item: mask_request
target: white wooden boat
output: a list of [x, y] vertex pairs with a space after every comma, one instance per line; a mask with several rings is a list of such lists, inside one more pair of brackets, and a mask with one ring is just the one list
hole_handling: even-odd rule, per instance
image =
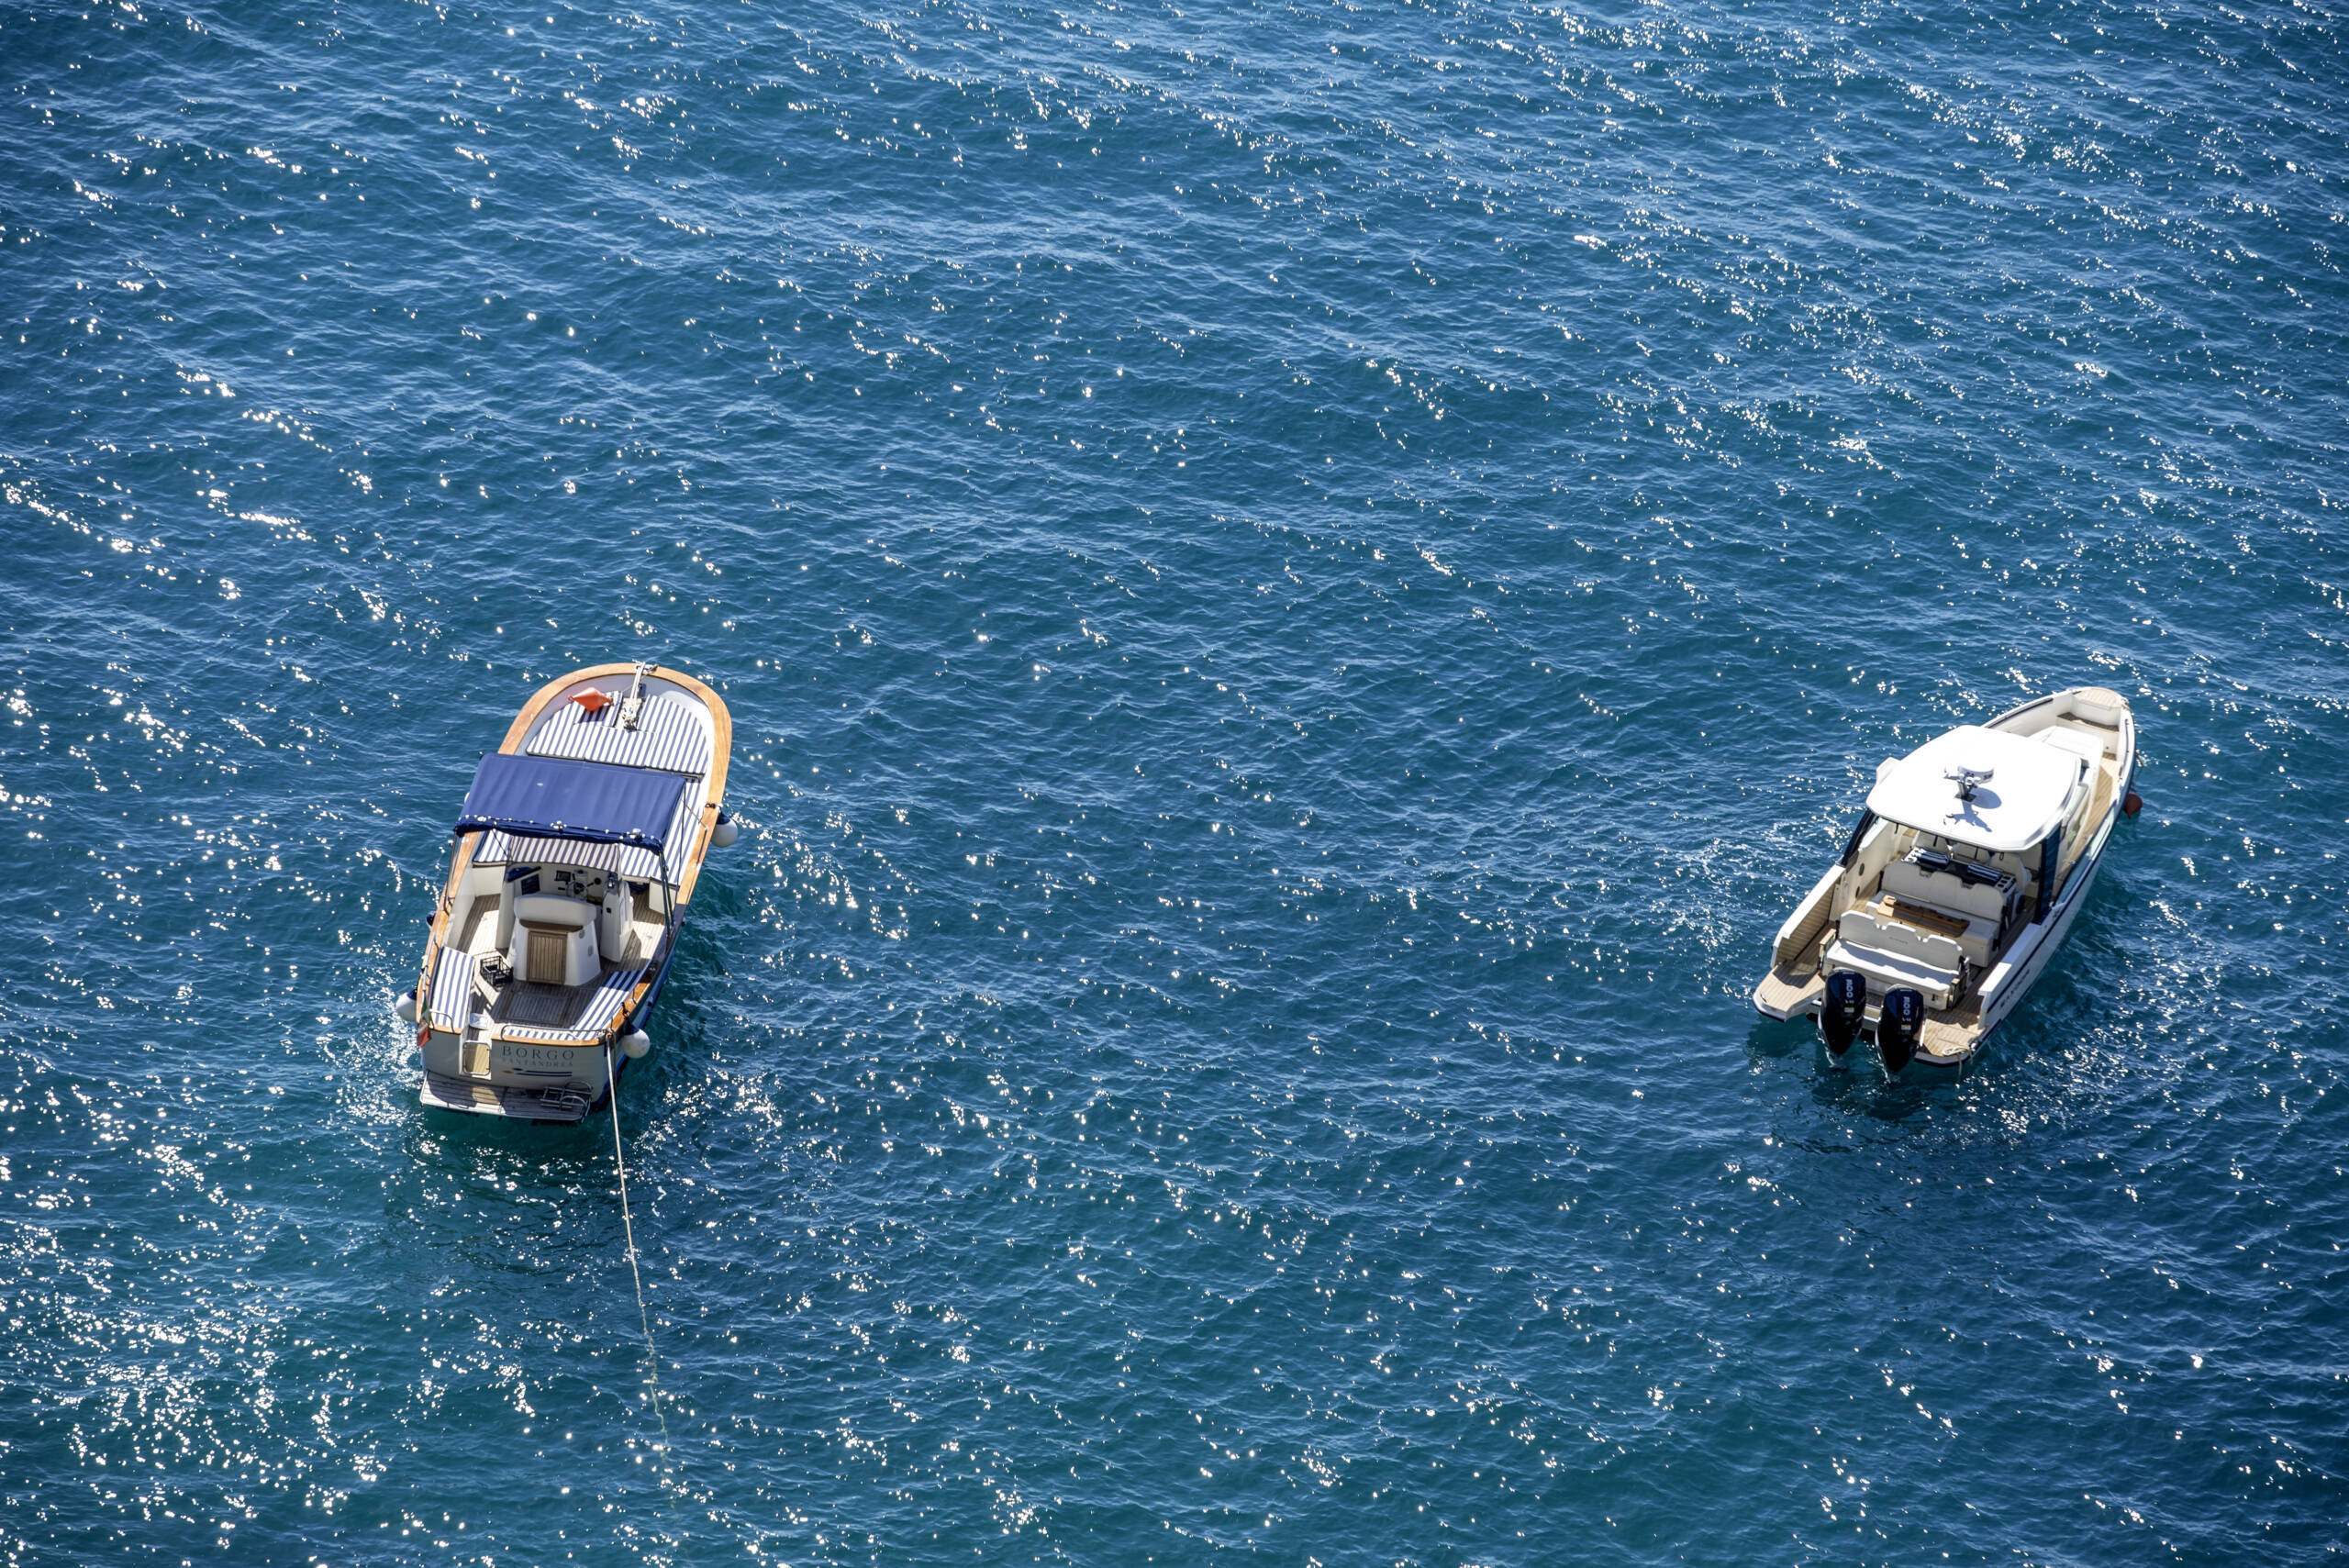
[[726, 703], [694, 676], [651, 664], [607, 663], [576, 671], [541, 687], [515, 718], [499, 751], [484, 756], [457, 822], [451, 868], [430, 927], [417, 988], [398, 1000], [400, 1016], [417, 1025], [422, 1103], [432, 1108], [548, 1122], [575, 1122], [599, 1105], [625, 1065], [650, 1047], [643, 1023], [658, 998], [707, 850], [732, 843], [737, 828], [721, 809], [732, 734]]
[[1982, 725], [1955, 728], [1902, 758], [1886, 760], [1842, 852], [1776, 933], [1769, 972], [1753, 991], [1754, 1006], [1772, 1018], [1816, 1017], [1831, 1060], [1841, 1065], [1856, 1038], [1872, 1033], [1888, 1072], [1914, 1061], [1939, 1067], [1961, 1066], [2021, 1001], [2059, 947], [2087, 895], [2116, 821], [2136, 812], [2134, 719], [2127, 700], [2106, 687], [2077, 687], [2038, 697]]

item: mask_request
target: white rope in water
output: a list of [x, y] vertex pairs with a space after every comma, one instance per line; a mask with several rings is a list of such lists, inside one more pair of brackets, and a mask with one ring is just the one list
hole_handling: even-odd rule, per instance
[[660, 1400], [657, 1352], [651, 1334], [632, 1230], [617, 1100], [617, 1059], [607, 1042], [607, 1097], [610, 1109], [626, 1242], [648, 1360], [648, 1381], [651, 1403], [661, 1432], [663, 1460], [672, 1451]]

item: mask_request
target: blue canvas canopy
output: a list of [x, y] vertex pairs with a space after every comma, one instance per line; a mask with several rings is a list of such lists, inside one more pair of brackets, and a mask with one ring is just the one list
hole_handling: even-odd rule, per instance
[[684, 791], [692, 781], [684, 775], [588, 762], [498, 752], [484, 756], [453, 832], [494, 828], [525, 836], [632, 845], [658, 851], [663, 850]]

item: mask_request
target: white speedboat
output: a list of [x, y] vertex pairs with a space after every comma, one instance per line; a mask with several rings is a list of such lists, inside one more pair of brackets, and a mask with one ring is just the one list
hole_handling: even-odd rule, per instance
[[660, 995], [707, 851], [733, 842], [737, 828], [721, 809], [732, 731], [726, 704], [709, 686], [687, 674], [651, 664], [609, 663], [575, 671], [543, 686], [515, 718], [499, 751], [484, 756], [456, 824], [452, 861], [426, 946], [418, 988], [399, 998], [400, 1017], [415, 1024], [421, 1054], [420, 1097], [428, 1107], [546, 1122], [578, 1122], [608, 1091], [622, 1068], [650, 1046], [643, 1022]]
[[1961, 1066], [2021, 1001], [2060, 945], [2085, 900], [2117, 819], [2136, 813], [2134, 720], [2127, 700], [2105, 687], [2078, 687], [2039, 697], [1979, 726], [1957, 727], [1899, 759], [1886, 759], [1843, 851], [1776, 933], [1769, 973], [1753, 991], [1754, 1006], [1772, 1018], [1816, 1017], [1831, 1060], [1841, 1065], [1856, 1038], [1872, 1032], [1887, 1071], [1898, 1072], [1912, 1060], [1936, 1066]]

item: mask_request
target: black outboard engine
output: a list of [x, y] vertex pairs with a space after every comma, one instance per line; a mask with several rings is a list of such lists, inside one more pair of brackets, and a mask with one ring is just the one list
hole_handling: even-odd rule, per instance
[[1887, 1073], [1898, 1073], [1912, 1058], [1925, 1021], [1926, 1010], [1922, 995], [1911, 987], [1892, 988], [1884, 998], [1876, 1037]]
[[1858, 1034], [1864, 1021], [1867, 988], [1865, 976], [1854, 970], [1839, 970], [1828, 977], [1819, 1017], [1820, 1028], [1831, 1059], [1840, 1065]]

